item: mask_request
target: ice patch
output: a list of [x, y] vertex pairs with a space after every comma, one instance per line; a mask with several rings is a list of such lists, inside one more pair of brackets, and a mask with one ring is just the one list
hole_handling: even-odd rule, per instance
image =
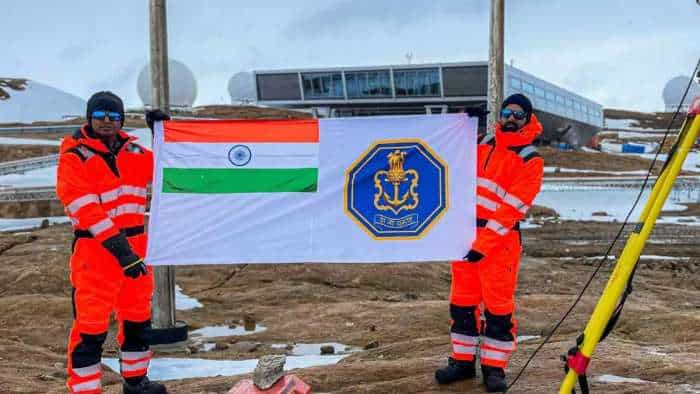
[[0, 218], [0, 232], [23, 230], [38, 228], [41, 224], [44, 219], [48, 219], [50, 224], [67, 223], [71, 221], [65, 216], [56, 216], [54, 217], [28, 218], [20, 219], [16, 219]]
[[4, 137], [0, 137], [0, 145], [39, 145], [56, 146], [60, 146], [61, 141], [59, 140], [38, 139], [26, 138]]
[[[182, 358], [155, 358], [151, 360], [148, 376], [153, 380], [160, 381], [191, 378], [198, 378], [220, 376], [231, 376], [252, 373], [259, 359], [239, 360], [217, 360]], [[348, 355], [330, 355], [328, 356], [290, 356], [286, 358], [285, 370], [332, 365], [336, 364]], [[115, 372], [119, 373], [119, 361], [115, 358], [103, 358], [102, 362]]]
[[538, 335], [519, 335], [521, 336], [517, 336], [516, 341], [518, 343], [538, 339], [542, 337]]
[[638, 384], [655, 383], [637, 378], [630, 378], [613, 375], [606, 374], [604, 375], [600, 375], [593, 380], [600, 383], [627, 383]]
[[22, 174], [11, 174], [0, 176], [0, 186], [21, 187], [55, 186], [56, 180], [57, 166], [50, 166], [43, 168], [37, 169], [25, 172]]
[[195, 298], [185, 295], [182, 291], [181, 287], [178, 285], [175, 286], [175, 292], [176, 310], [190, 310], [203, 307], [203, 305]]
[[251, 331], [246, 331], [244, 326], [236, 326], [235, 328], [231, 328], [227, 326], [209, 326], [198, 329], [191, 332], [190, 331], [190, 335], [196, 337], [210, 338], [234, 336], [241, 336], [250, 335], [265, 331], [266, 327], [259, 325], [256, 326], [255, 330]]
[[667, 256], [656, 255], [641, 255], [640, 258], [642, 260], [675, 260], [686, 261], [690, 260], [690, 257]]
[[581, 169], [577, 169], [554, 167], [545, 167], [544, 173], [550, 174], [559, 172], [560, 173], [593, 173], [597, 174], [620, 175], [645, 175], [649, 172], [645, 170], [623, 171], [617, 171], [597, 170]]
[[330, 343], [306, 344], [295, 344], [292, 350], [292, 354], [296, 356], [306, 356], [321, 355], [321, 347], [326, 346], [332, 346], [334, 349], [334, 354], [340, 354], [352, 352], [358, 350], [344, 344], [332, 342]]
[[[544, 187], [533, 203], [553, 209], [559, 214], [561, 220], [584, 220], [608, 222], [617, 221], [623, 221], [639, 192], [639, 188], [632, 187], [628, 188], [605, 188], [601, 186], [597, 187], [595, 185], [577, 186], [563, 185], [559, 187], [551, 185]], [[700, 190], [690, 191], [673, 190], [666, 202], [663, 209], [667, 211], [682, 211], [688, 208], [682, 205], [685, 202], [695, 202], [700, 200]], [[637, 220], [652, 189], [645, 189], [641, 198], [630, 218], [632, 220]], [[606, 212], [608, 216], [593, 216], [594, 212]]]

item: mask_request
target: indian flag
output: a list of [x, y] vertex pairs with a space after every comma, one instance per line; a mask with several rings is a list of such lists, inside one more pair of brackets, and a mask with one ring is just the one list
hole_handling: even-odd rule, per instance
[[181, 120], [157, 122], [154, 128], [154, 171], [146, 263], [153, 265], [320, 262], [326, 263], [443, 261], [462, 258], [468, 250], [475, 232], [476, 180], [476, 119], [463, 114], [436, 116], [369, 117], [295, 120]]
[[317, 120], [303, 121], [237, 121], [221, 122], [183, 121], [169, 122], [159, 160], [162, 160], [162, 193], [264, 193], [287, 192], [316, 192], [318, 185], [319, 130]]

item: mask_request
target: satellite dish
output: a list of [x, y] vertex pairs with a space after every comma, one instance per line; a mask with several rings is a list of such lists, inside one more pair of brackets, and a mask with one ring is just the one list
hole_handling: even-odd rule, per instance
[[[176, 60], [170, 59], [168, 63], [169, 85], [169, 98], [171, 107], [191, 108], [197, 96], [197, 87], [194, 75], [190, 69], [182, 63]], [[152, 107], [150, 64], [146, 64], [142, 69], [139, 74], [137, 82], [137, 88], [139, 96], [146, 107]]]

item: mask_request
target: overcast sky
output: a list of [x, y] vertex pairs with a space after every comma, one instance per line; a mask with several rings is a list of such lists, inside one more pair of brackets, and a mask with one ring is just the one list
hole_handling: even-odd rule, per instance
[[[489, 0], [258, 0], [254, 1], [210, 0], [205, 1], [169, 0], [168, 5], [169, 56], [188, 65], [195, 74], [198, 85], [197, 105], [230, 102], [226, 82], [236, 72], [258, 69], [395, 64], [405, 63], [407, 52], [413, 53], [413, 63], [487, 60]], [[651, 111], [663, 109], [661, 92], [666, 81], [677, 75], [689, 75], [700, 56], [700, 7], [695, 0], [506, 0], [505, 58], [517, 67], [611, 107]], [[95, 90], [110, 89], [121, 95], [130, 106], [141, 104], [136, 92], [137, 74], [148, 60], [148, 0], [123, 0], [119, 2], [20, 0], [3, 0], [0, 32], [3, 42], [0, 57], [0, 76], [27, 77], [86, 98]]]

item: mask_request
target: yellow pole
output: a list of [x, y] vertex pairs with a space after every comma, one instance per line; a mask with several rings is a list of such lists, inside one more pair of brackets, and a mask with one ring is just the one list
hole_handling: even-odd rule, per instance
[[[641, 229], [637, 228], [630, 236], [620, 257], [584, 331], [583, 341], [579, 348], [580, 353], [585, 357], [590, 359], [600, 339], [605, 328], [613, 313], [618, 301], [626, 287], [630, 276], [634, 268], [667, 198], [687, 156], [700, 130], [700, 116], [688, 117], [684, 123], [678, 138], [682, 138], [681, 143], [671, 162], [660, 176], [652, 191], [651, 195], [645, 206], [639, 222], [644, 224]], [[574, 370], [570, 369], [560, 387], [560, 394], [571, 394], [576, 385], [578, 375]]]

